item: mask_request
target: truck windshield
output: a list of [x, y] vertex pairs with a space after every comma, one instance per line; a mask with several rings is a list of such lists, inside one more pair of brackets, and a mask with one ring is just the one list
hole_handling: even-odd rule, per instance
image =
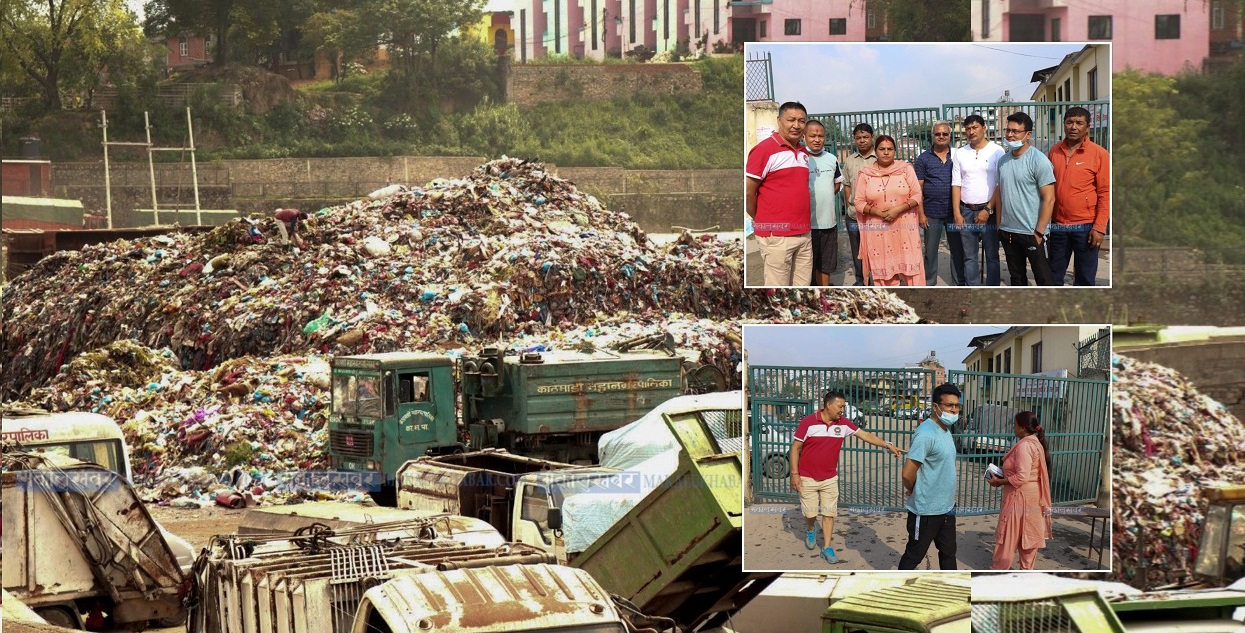
[[384, 406], [382, 396], [383, 384], [380, 375], [354, 374], [338, 374], [333, 377], [333, 412], [344, 416], [380, 418], [384, 416]]
[[99, 440], [95, 441], [69, 442], [54, 444], [33, 444], [25, 447], [31, 450], [40, 451], [68, 457], [82, 461], [97, 463], [129, 480], [128, 466], [122, 459], [121, 444], [120, 440]]
[[[571, 497], [591, 491], [596, 487], [596, 492], [604, 494], [618, 494], [622, 492], [617, 473], [603, 473], [599, 475], [580, 479], [570, 479], [552, 484], [552, 494], [555, 507], [564, 507], [565, 500]], [[639, 490], [638, 482], [634, 482], [637, 490]], [[629, 478], [627, 482], [633, 482]], [[603, 488], [609, 486], [608, 490]]]

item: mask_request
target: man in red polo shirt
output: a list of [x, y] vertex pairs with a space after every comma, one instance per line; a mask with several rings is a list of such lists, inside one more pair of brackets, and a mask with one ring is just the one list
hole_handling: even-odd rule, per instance
[[836, 391], [828, 391], [823, 398], [823, 408], [805, 417], [800, 423], [795, 433], [790, 455], [792, 488], [799, 493], [801, 510], [807, 529], [805, 545], [808, 550], [816, 549], [816, 517], [821, 516], [824, 541], [821, 557], [830, 563], [838, 563], [837, 556], [830, 544], [838, 502], [837, 468], [841, 449], [846, 438], [853, 435], [869, 444], [887, 449], [898, 459], [903, 452], [890, 443], [859, 427], [842, 414], [846, 404], [844, 394]]
[[746, 165], [746, 212], [753, 221], [753, 228], [764, 265], [764, 281], [766, 286], [809, 286], [812, 273], [812, 251], [808, 155], [800, 143], [807, 121], [806, 109], [799, 102], [785, 102], [779, 108], [777, 130], [750, 150]]
[[1056, 285], [1062, 287], [1070, 260], [1074, 260], [1074, 286], [1095, 286], [1100, 247], [1106, 234], [1110, 202], [1110, 157], [1106, 149], [1088, 139], [1092, 114], [1085, 108], [1077, 106], [1068, 109], [1064, 116], [1065, 138], [1050, 149], [1049, 156], [1055, 175], [1055, 203], [1049, 237], [1047, 241], [1048, 257]]

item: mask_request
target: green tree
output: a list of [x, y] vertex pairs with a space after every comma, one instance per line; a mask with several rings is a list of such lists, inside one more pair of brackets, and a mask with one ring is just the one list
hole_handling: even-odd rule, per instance
[[1117, 232], [1127, 238], [1151, 239], [1169, 230], [1177, 223], [1169, 213], [1169, 204], [1178, 193], [1182, 179], [1205, 177], [1198, 159], [1208, 126], [1208, 121], [1187, 116], [1175, 110], [1174, 104], [1179, 95], [1175, 78], [1130, 70], [1115, 75], [1113, 82], [1114, 104], [1112, 115], [1114, 124], [1112, 189]]
[[347, 67], [350, 63], [370, 60], [376, 52], [377, 34], [371, 28], [369, 22], [360, 16], [360, 11], [349, 2], [327, 3], [307, 18], [301, 29], [304, 43], [310, 51], [326, 53], [330, 66], [330, 76], [339, 83], [348, 76]]
[[0, 49], [4, 54], [3, 72], [10, 77], [18, 69], [37, 85], [48, 109], [61, 109], [64, 90], [87, 91], [101, 82], [101, 69], [107, 67], [115, 72], [122, 67], [136, 68], [149, 55], [141, 44], [135, 16], [126, 9], [123, 0], [5, 0], [0, 6]]
[[256, 49], [268, 55], [279, 43], [283, 34], [283, 26], [290, 28], [301, 24], [300, 12], [303, 20], [310, 13], [311, 5], [305, 0], [266, 0], [262, 2], [243, 2], [236, 0], [148, 0], [145, 5], [145, 31], [150, 36], [172, 37], [185, 33], [200, 35], [213, 34], [215, 43], [214, 64], [221, 66], [236, 58], [231, 48], [238, 45], [246, 52], [252, 53], [253, 62]]
[[890, 26], [891, 39], [895, 41], [955, 41], [966, 42], [971, 40], [971, 7], [970, 0], [869, 0], [868, 9], [885, 13]]
[[435, 76], [438, 49], [452, 32], [479, 20], [485, 0], [370, 0], [365, 3], [366, 13], [372, 21], [374, 30], [389, 47], [392, 67], [408, 77], [421, 76]]

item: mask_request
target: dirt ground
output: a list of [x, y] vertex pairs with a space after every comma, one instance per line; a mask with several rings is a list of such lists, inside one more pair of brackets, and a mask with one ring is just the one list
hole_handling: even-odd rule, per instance
[[212, 536], [234, 533], [248, 510], [244, 509], [232, 509], [214, 505], [203, 509], [185, 509], [152, 505], [148, 504], [148, 509], [154, 518], [170, 532], [185, 539], [197, 550], [206, 547]]

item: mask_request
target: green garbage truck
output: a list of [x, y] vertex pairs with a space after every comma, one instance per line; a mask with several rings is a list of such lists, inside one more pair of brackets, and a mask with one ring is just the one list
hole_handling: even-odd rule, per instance
[[329, 457], [334, 470], [378, 472], [383, 478], [382, 499], [392, 506], [395, 476], [400, 465], [419, 456], [448, 454], [499, 446], [513, 453], [565, 462], [594, 463], [598, 437], [631, 422], [683, 390], [683, 358], [666, 351], [648, 350], [619, 353], [608, 351], [504, 354], [499, 349], [485, 349], [480, 355], [456, 359], [446, 355], [400, 352], [335, 357], [332, 363], [332, 408], [329, 421]]

